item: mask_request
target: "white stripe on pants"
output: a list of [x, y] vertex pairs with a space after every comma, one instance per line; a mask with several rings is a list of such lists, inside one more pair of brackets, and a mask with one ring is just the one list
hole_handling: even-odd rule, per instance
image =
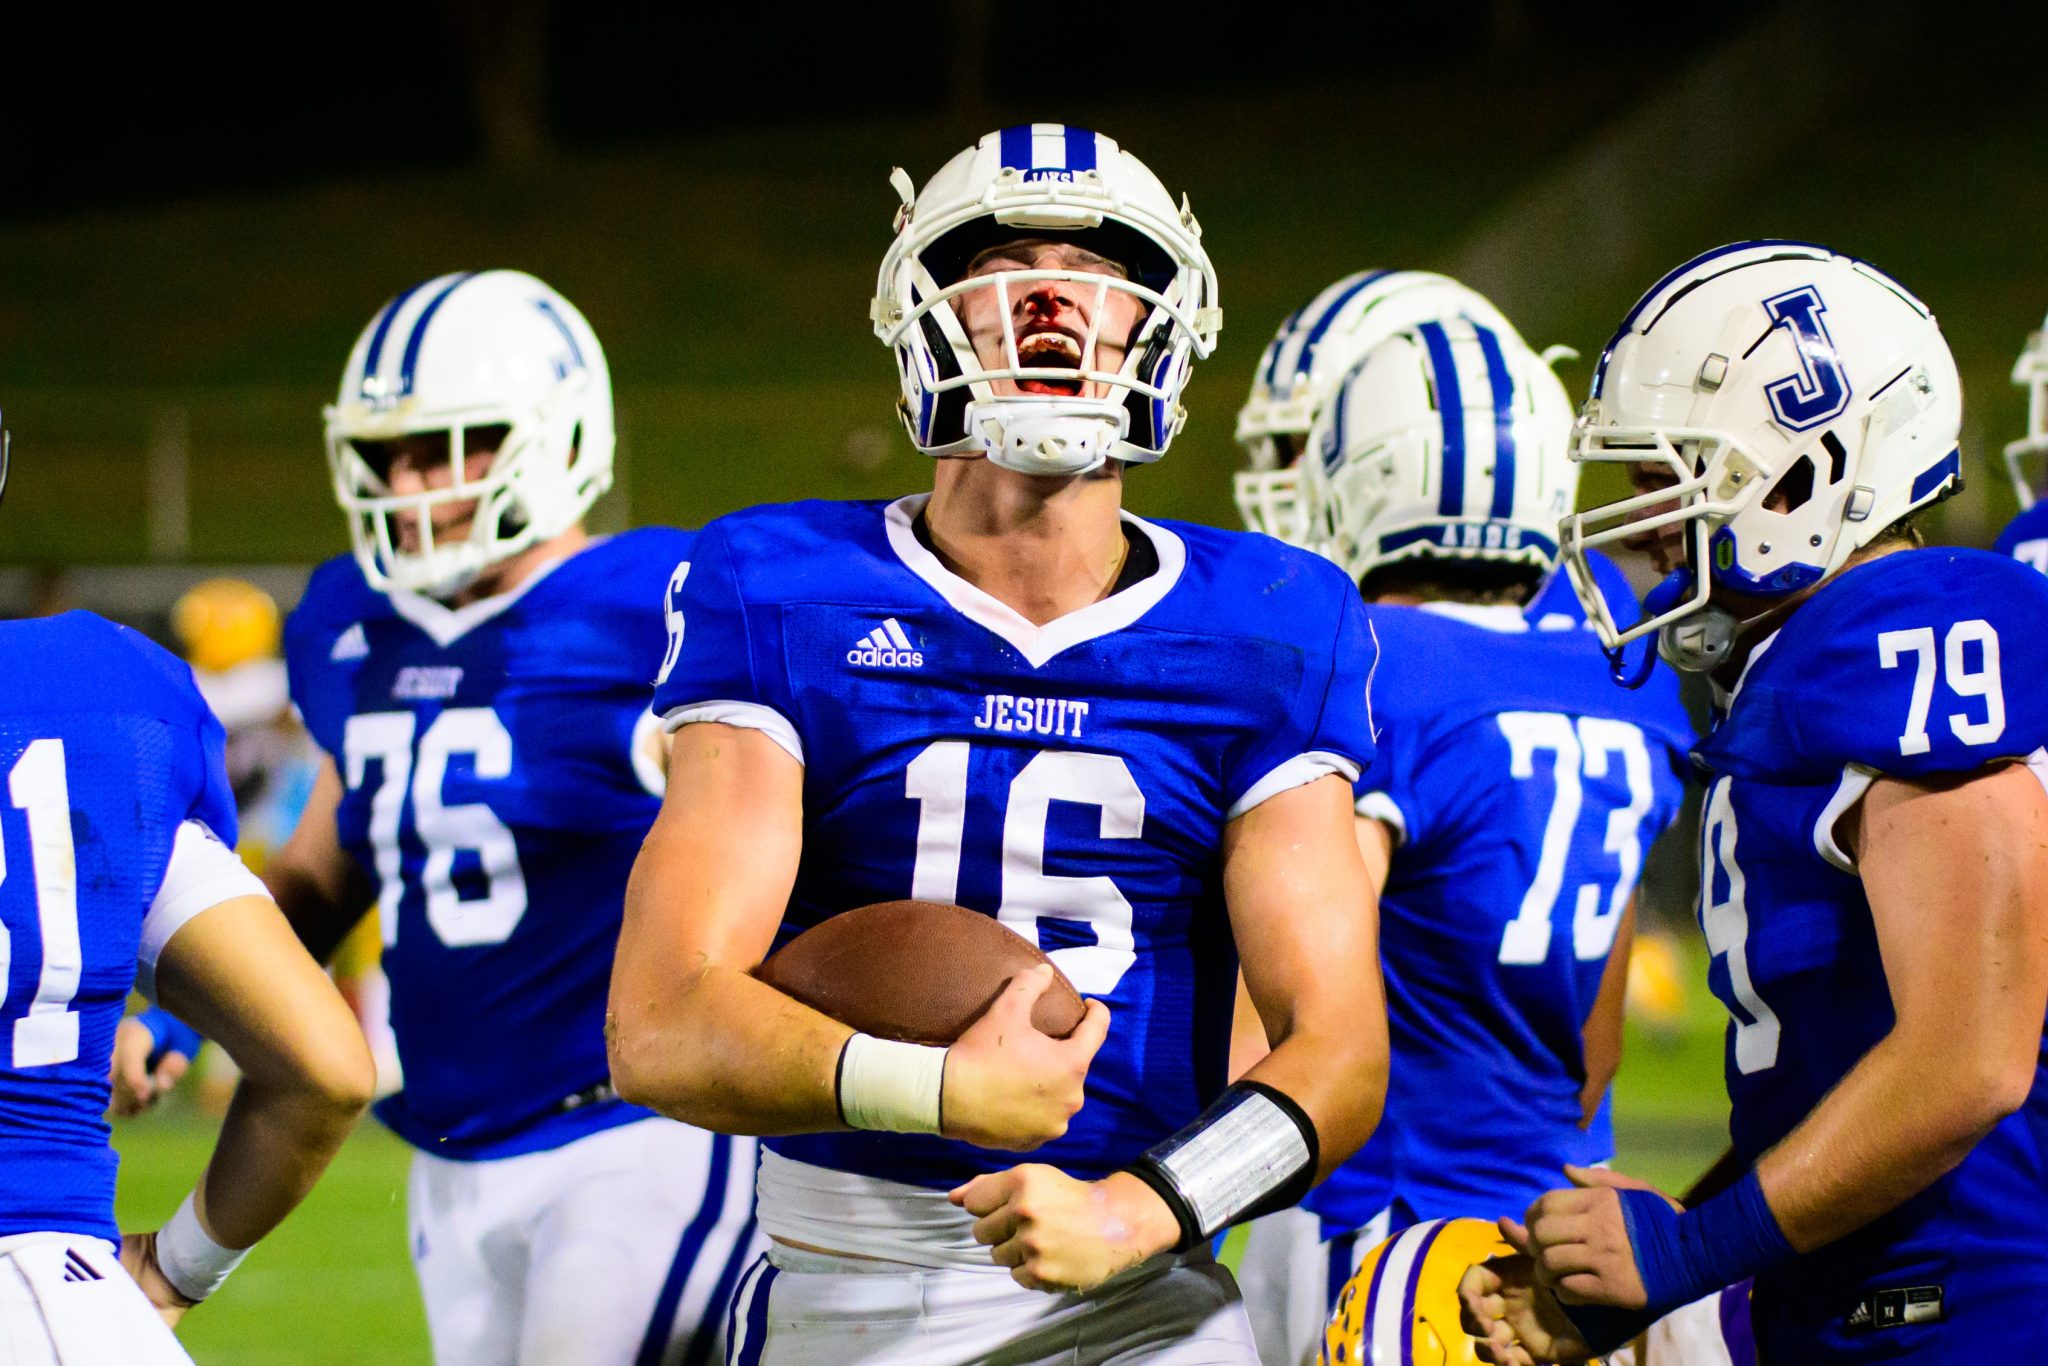
[[414, 1159], [409, 1191], [411, 1242], [438, 1366], [633, 1366], [643, 1358], [671, 1366], [716, 1360], [727, 1296], [761, 1245], [752, 1217], [756, 1144], [652, 1117], [599, 1132], [553, 1150], [490, 1161], [459, 1162], [420, 1153]]

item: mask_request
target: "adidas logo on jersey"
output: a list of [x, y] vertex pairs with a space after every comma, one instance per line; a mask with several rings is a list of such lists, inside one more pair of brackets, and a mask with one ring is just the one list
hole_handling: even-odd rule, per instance
[[330, 661], [342, 662], [365, 658], [369, 652], [363, 625], [358, 621], [336, 639], [330, 651]]
[[847, 652], [846, 659], [849, 664], [885, 668], [921, 668], [924, 662], [923, 654], [916, 649], [896, 619], [890, 618], [866, 636]]

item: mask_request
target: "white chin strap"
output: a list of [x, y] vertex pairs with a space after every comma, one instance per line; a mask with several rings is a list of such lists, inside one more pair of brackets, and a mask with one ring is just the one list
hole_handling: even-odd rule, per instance
[[964, 414], [967, 430], [994, 464], [1026, 475], [1071, 476], [1088, 473], [1102, 465], [1128, 434], [1129, 414], [1122, 404], [1100, 399], [1006, 398], [969, 403]]

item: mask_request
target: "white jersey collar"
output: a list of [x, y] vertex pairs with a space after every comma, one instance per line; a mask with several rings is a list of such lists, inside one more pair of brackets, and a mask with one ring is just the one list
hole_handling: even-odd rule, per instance
[[932, 495], [914, 494], [897, 500], [884, 509], [888, 543], [901, 562], [957, 611], [1009, 643], [1035, 670], [1068, 648], [1127, 628], [1160, 602], [1176, 585], [1186, 565], [1186, 544], [1172, 531], [1120, 510], [1121, 520], [1151, 540], [1158, 557], [1158, 569], [1142, 581], [1040, 626], [1033, 623], [1006, 604], [948, 570], [918, 539], [912, 523]]
[[514, 589], [454, 608], [428, 596], [397, 588], [388, 589], [386, 595], [395, 613], [416, 627], [443, 648], [510, 608], [570, 558], [601, 543], [603, 538], [594, 538], [575, 552], [544, 562]]

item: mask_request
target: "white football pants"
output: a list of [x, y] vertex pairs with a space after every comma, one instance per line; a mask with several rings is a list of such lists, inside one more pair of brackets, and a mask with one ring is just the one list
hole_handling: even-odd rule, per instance
[[1058, 1295], [1023, 1289], [1003, 1269], [920, 1269], [804, 1253], [776, 1245], [748, 1271], [732, 1309], [728, 1366], [853, 1366], [857, 1363], [890, 1363], [894, 1366], [968, 1366], [972, 1363], [1043, 1366], [1250, 1366], [1258, 1360], [1235, 1282], [1204, 1248], [1178, 1257], [1158, 1257], [1086, 1295]]
[[1250, 1224], [1238, 1275], [1262, 1366], [1298, 1366], [1315, 1363], [1338, 1294], [1362, 1261], [1389, 1233], [1390, 1211], [1383, 1211], [1362, 1229], [1323, 1241], [1319, 1217], [1298, 1207], [1261, 1217]]
[[103, 1240], [80, 1234], [32, 1233], [0, 1239], [0, 1366], [192, 1366], [190, 1357]]
[[410, 1241], [438, 1366], [694, 1366], [719, 1360], [727, 1301], [741, 1274], [763, 1246], [754, 1222], [755, 1140], [713, 1134], [665, 1119], [649, 1118], [600, 1132], [553, 1150], [496, 1160], [463, 1162], [416, 1154], [407, 1195]]

